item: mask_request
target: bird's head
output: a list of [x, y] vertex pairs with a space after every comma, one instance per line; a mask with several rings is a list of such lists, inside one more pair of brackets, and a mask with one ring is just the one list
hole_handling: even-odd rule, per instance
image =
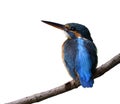
[[93, 41], [90, 35], [90, 33], [88, 29], [88, 28], [83, 25], [76, 23], [69, 23], [64, 25], [52, 22], [47, 21], [43, 21], [42, 19], [42, 23], [43, 22], [50, 25], [62, 30], [63, 30], [68, 33], [68, 37], [71, 39], [82, 38], [89, 39], [87, 40]]

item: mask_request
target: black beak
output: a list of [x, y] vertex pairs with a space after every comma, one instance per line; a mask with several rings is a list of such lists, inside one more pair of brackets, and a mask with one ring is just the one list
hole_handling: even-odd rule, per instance
[[63, 30], [65, 30], [65, 26], [61, 24], [48, 21], [45, 21], [43, 20], [41, 21], [47, 24], [57, 28]]

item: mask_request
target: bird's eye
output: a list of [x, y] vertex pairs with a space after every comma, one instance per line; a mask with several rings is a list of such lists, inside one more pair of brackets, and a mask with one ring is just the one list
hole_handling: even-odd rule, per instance
[[71, 27], [70, 29], [71, 31], [75, 31], [75, 27]]

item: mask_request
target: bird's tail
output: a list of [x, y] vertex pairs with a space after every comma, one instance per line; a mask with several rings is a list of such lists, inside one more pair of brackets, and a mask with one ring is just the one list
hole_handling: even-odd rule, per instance
[[85, 75], [87, 76], [81, 76], [79, 77], [81, 85], [83, 86], [81, 87], [87, 88], [85, 87], [89, 88], [87, 87], [93, 87], [94, 81], [89, 75]]
[[[86, 61], [86, 60], [84, 60], [84, 58], [82, 60], [80, 60], [80, 62], [79, 61], [76, 63], [77, 65], [76, 65], [76, 72], [77, 72], [80, 82], [83, 87], [92, 87], [93, 86], [94, 81], [92, 77], [92, 71], [91, 71], [91, 62], [89, 60]], [[81, 63], [80, 63], [81, 62]]]
[[92, 87], [94, 83], [94, 81], [92, 77], [93, 74], [92, 73], [90, 66], [91, 66], [90, 63], [83, 60], [82, 61], [84, 62], [80, 62], [83, 64], [81, 66], [78, 62], [77, 65], [76, 70], [81, 84], [84, 88], [87, 87]]

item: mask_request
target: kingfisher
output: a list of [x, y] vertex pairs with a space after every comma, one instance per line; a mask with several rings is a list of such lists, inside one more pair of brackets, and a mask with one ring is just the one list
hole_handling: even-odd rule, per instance
[[65, 24], [65, 25], [53, 22], [47, 21], [42, 20], [42, 22], [46, 23], [47, 24], [62, 30], [66, 32], [68, 37], [66, 41], [64, 42], [62, 46], [63, 58], [65, 65], [66, 66], [69, 73], [74, 80], [78, 80], [78, 78], [80, 82], [82, 86], [82, 87], [87, 88], [93, 87], [94, 81], [94, 80], [93, 76], [96, 70], [97, 62], [98, 62], [97, 49], [94, 43], [90, 33], [87, 27], [81, 24], [75, 23], [69, 23]]

